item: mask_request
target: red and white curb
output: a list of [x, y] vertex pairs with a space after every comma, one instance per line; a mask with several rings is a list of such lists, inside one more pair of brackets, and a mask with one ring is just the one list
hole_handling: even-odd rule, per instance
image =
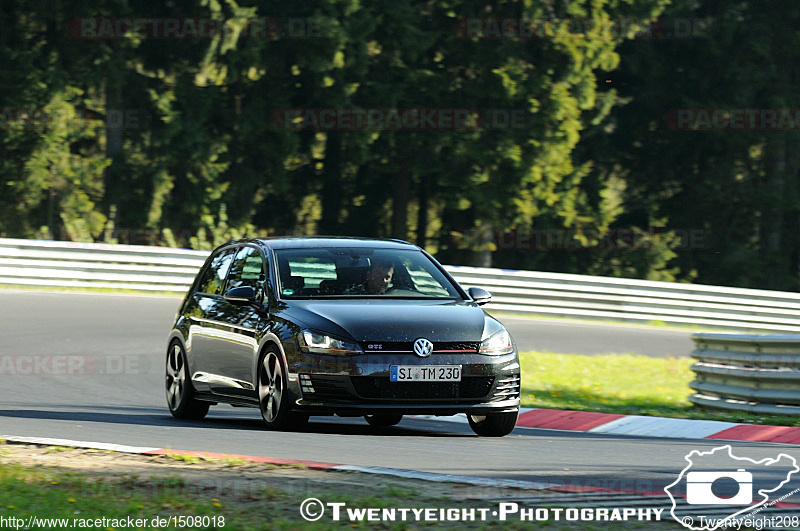
[[[765, 442], [800, 445], [800, 427], [760, 425], [716, 421], [685, 419], [564, 410], [522, 408], [516, 425], [519, 428], [532, 428], [554, 430], [574, 431], [603, 434], [692, 439], [713, 439], [733, 441]], [[466, 416], [440, 417], [419, 415], [414, 418], [431, 419], [467, 423]]]

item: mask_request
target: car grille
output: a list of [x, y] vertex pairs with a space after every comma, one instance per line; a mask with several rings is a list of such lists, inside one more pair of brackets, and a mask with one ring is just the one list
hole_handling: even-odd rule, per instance
[[[393, 352], [406, 352], [413, 353], [413, 342], [384, 342], [366, 341], [361, 343], [362, 348], [368, 353]], [[477, 352], [480, 344], [475, 342], [434, 342], [434, 353], [440, 353], [449, 351], [455, 353], [451, 351], [466, 351], [469, 353]]]
[[520, 396], [520, 374], [514, 374], [516, 375], [507, 376], [498, 380], [494, 395], [495, 398], [503, 400], [515, 398]]
[[385, 377], [351, 377], [351, 381], [356, 391], [362, 398], [373, 399], [479, 399], [485, 397], [490, 391], [494, 382], [494, 377], [464, 377], [461, 382], [391, 382]]

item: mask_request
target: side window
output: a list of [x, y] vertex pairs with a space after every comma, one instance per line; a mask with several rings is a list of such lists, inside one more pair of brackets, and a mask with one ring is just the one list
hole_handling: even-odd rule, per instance
[[224, 282], [232, 261], [234, 253], [234, 249], [230, 248], [219, 252], [212, 260], [208, 269], [204, 272], [203, 276], [198, 284], [198, 292], [221, 295]]
[[263, 262], [262, 256], [256, 248], [250, 247], [243, 247], [238, 251], [232, 265], [227, 284], [226, 289], [245, 286], [250, 286], [258, 291], [262, 288], [264, 283]]

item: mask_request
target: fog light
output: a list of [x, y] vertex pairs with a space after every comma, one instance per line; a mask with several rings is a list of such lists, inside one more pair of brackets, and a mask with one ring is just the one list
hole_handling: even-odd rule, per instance
[[300, 374], [300, 381], [301, 389], [303, 393], [314, 393], [315, 391], [309, 375], [307, 374]]

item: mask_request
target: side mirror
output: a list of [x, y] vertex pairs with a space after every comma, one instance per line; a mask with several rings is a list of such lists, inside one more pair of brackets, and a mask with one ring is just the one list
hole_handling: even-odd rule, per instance
[[228, 290], [224, 295], [225, 300], [234, 304], [252, 304], [256, 303], [256, 290], [250, 286], [240, 286]]
[[481, 288], [474, 287], [470, 287], [467, 291], [468, 295], [473, 299], [475, 303], [479, 305], [483, 305], [491, 301], [492, 296], [489, 292]]

